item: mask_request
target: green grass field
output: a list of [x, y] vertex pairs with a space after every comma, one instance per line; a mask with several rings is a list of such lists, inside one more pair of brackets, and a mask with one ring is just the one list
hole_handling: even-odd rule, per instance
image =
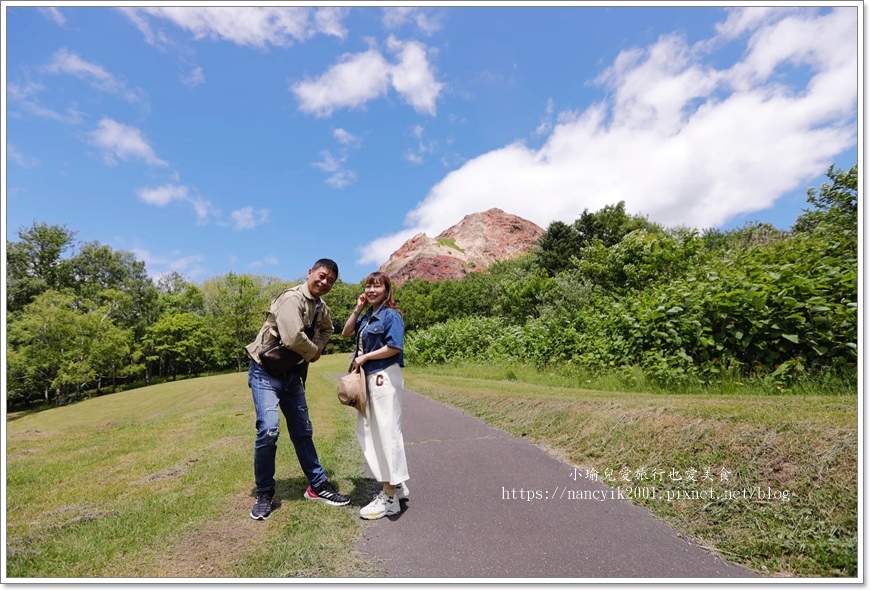
[[[362, 528], [357, 513], [301, 499], [306, 484], [282, 420], [277, 469], [279, 507], [267, 522], [252, 521], [248, 515], [253, 502], [253, 460], [254, 414], [245, 372], [176, 382], [109, 395], [21, 417], [11, 416], [7, 422], [7, 576], [12, 577], [337, 577], [374, 575], [350, 552]], [[333, 375], [346, 360], [335, 355], [315, 365], [308, 383], [308, 398], [319, 456], [328, 474], [358, 504], [370, 495], [371, 483], [361, 479], [362, 456], [356, 443], [354, 410], [342, 406], [335, 400]]]
[[[306, 484], [284, 429], [278, 451], [278, 497], [282, 503], [267, 522], [253, 521], [247, 516], [253, 502], [253, 410], [245, 372], [169, 383], [118, 393], [36, 413], [12, 414], [7, 418], [7, 577], [12, 578], [232, 578], [307, 577], [334, 578], [378, 576], [377, 564], [366, 563], [353, 549], [365, 526], [353, 509], [341, 509], [301, 500]], [[411, 367], [405, 370], [407, 388], [481, 417], [490, 424], [531, 440], [578, 467], [604, 469], [621, 465], [676, 467], [707, 462], [726, 466], [734, 473], [733, 487], [789, 489], [790, 501], [703, 503], [644, 502], [648, 509], [686, 537], [767, 574], [822, 577], [857, 576], [857, 398], [841, 396], [711, 396], [602, 392], [527, 382], [496, 379], [481, 370], [449, 375], [438, 369]], [[335, 400], [335, 376], [347, 367], [344, 354], [328, 356], [312, 366], [308, 397], [318, 451], [329, 476], [360, 507], [378, 486], [361, 476], [363, 459], [355, 439], [355, 413]]]

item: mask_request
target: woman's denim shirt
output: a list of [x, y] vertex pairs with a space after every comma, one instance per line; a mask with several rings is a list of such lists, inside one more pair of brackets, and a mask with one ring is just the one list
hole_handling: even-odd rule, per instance
[[[401, 368], [405, 366], [403, 349], [404, 337], [404, 322], [397, 309], [382, 307], [373, 314], [371, 310], [357, 319], [355, 331], [359, 337], [361, 327], [365, 326], [362, 332], [362, 341], [364, 353], [380, 349], [385, 345], [394, 348], [400, 349], [400, 353], [384, 359], [370, 359], [363, 366], [366, 374], [378, 372], [397, 362]], [[354, 359], [358, 353], [358, 343], [354, 353]]]

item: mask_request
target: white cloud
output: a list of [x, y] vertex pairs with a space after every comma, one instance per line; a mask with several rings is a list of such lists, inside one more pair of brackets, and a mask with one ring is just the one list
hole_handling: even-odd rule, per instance
[[423, 33], [430, 35], [441, 29], [441, 18], [439, 14], [427, 9], [416, 7], [388, 7], [384, 9], [383, 22], [386, 27], [390, 29], [398, 28], [408, 23], [412, 23]]
[[347, 36], [347, 31], [341, 22], [349, 14], [349, 9], [337, 7], [323, 7], [317, 9], [314, 14], [314, 30], [318, 33], [337, 37], [343, 39]]
[[37, 117], [68, 124], [78, 124], [82, 118], [81, 113], [73, 107], [69, 107], [65, 114], [45, 107], [36, 99], [36, 95], [45, 89], [41, 83], [35, 82], [28, 82], [22, 85], [10, 82], [6, 88], [6, 95], [10, 108], [9, 112], [10, 116], [21, 116], [16, 112], [16, 108]]
[[212, 205], [208, 200], [200, 198], [190, 198], [188, 200], [195, 212], [198, 224], [204, 224], [208, 222], [209, 218], [212, 214], [216, 215], [220, 215], [220, 211], [214, 209]]
[[136, 191], [139, 199], [150, 205], [162, 207], [176, 201], [188, 203], [193, 209], [197, 217], [197, 223], [201, 225], [207, 223], [211, 217], [217, 217], [221, 215], [220, 211], [214, 208], [210, 201], [200, 197], [192, 196], [190, 190], [187, 186], [176, 184], [168, 184], [153, 188], [143, 188]]
[[785, 16], [787, 12], [796, 12], [801, 10], [797, 8], [762, 6], [734, 8], [725, 8], [729, 15], [725, 22], [717, 24], [715, 28], [720, 37], [724, 39], [731, 39], [747, 32], [751, 32], [766, 22], [773, 22]]
[[311, 165], [329, 174], [325, 182], [334, 188], [341, 189], [357, 181], [357, 175], [355, 171], [346, 169], [346, 165], [351, 149], [358, 149], [362, 144], [362, 139], [341, 128], [334, 128], [333, 133], [334, 139], [340, 144], [339, 155], [334, 155], [328, 150], [320, 150], [321, 160]]
[[136, 258], [144, 263], [153, 283], [157, 284], [162, 277], [175, 272], [189, 279], [204, 278], [208, 275], [208, 270], [201, 265], [204, 259], [203, 255], [183, 255], [178, 251], [173, 251], [166, 255], [155, 254], [144, 248], [134, 248], [130, 250]]
[[181, 79], [183, 84], [190, 87], [195, 87], [205, 83], [205, 76], [202, 67], [198, 66], [194, 66], [190, 71], [182, 75]]
[[146, 12], [139, 9], [127, 7], [121, 7], [117, 9], [124, 14], [140, 31], [148, 44], [159, 48], [164, 49], [172, 44], [167, 35], [158, 30], [156, 31], [152, 28]]
[[320, 153], [322, 159], [320, 162], [316, 162], [311, 165], [326, 172], [334, 172], [340, 170], [344, 162], [344, 159], [334, 157], [328, 150], [322, 150]]
[[162, 207], [168, 204], [174, 200], [182, 200], [186, 201], [188, 198], [188, 187], [179, 185], [172, 185], [170, 184], [155, 188], [143, 188], [138, 191], [139, 198], [144, 202], [151, 205]]
[[258, 209], [248, 206], [230, 213], [236, 230], [252, 229], [268, 221], [270, 212], [268, 209]]
[[185, 7], [164, 6], [141, 8], [125, 8], [121, 9], [145, 36], [147, 42], [157, 46], [165, 46], [169, 41], [168, 36], [155, 28], [155, 22], [166, 21], [192, 34], [195, 40], [208, 39], [224, 40], [243, 46], [265, 49], [269, 46], [286, 47], [295, 42], [306, 40], [318, 34], [323, 34], [344, 38], [346, 31], [341, 22], [347, 13], [346, 9], [334, 8], [276, 7]]
[[60, 26], [65, 26], [67, 21], [65, 16], [58, 9], [54, 7], [46, 7], [44, 8], [39, 8], [39, 11], [47, 18], [55, 23]]
[[263, 258], [263, 259], [250, 262], [248, 266], [251, 268], [261, 268], [265, 266], [276, 266], [279, 264], [279, 260], [275, 255], [271, 255]]
[[437, 142], [425, 138], [425, 130], [422, 126], [418, 124], [411, 129], [411, 134], [417, 141], [417, 145], [413, 148], [409, 148], [404, 155], [404, 159], [413, 164], [417, 165], [422, 164], [425, 160], [425, 156], [434, 152], [437, 146]]
[[23, 154], [14, 146], [7, 143], [7, 160], [11, 161], [21, 168], [33, 168], [37, 167], [39, 163], [36, 158], [28, 157]]
[[143, 137], [139, 129], [119, 123], [109, 118], [103, 118], [99, 123], [97, 129], [90, 133], [89, 137], [93, 145], [103, 150], [105, 162], [110, 165], [116, 164], [118, 159], [124, 160], [139, 159], [151, 166], [168, 166], [166, 162], [158, 158], [151, 147]]
[[334, 188], [341, 189], [357, 181], [357, 173], [351, 170], [344, 170], [342, 169], [332, 174], [326, 181], [326, 183]]
[[305, 80], [292, 85], [291, 90], [300, 101], [300, 110], [320, 116], [328, 116], [337, 108], [355, 108], [386, 93], [389, 86], [389, 75], [390, 65], [377, 50], [371, 49], [365, 52], [354, 54], [346, 54], [341, 57], [339, 62], [315, 80]]
[[[608, 91], [602, 101], [577, 111], [561, 113], [540, 150], [515, 143], [474, 158], [443, 178], [406, 217], [406, 230], [374, 240], [360, 251], [360, 263], [382, 263], [404, 241], [420, 231], [433, 236], [459, 221], [466, 214], [497, 207], [545, 226], [555, 220], [573, 222], [585, 208], [594, 211], [623, 199], [628, 211], [645, 215], [655, 222], [701, 228], [719, 226], [733, 217], [771, 207], [780, 196], [799, 188], [825, 170], [839, 154], [855, 146], [858, 79], [856, 10], [835, 9], [824, 13], [815, 10], [731, 11], [718, 36], [690, 46], [682, 37], [667, 34], [649, 47], [625, 50], [597, 80]], [[725, 47], [739, 59], [732, 66], [718, 69], [710, 63], [711, 51]], [[810, 76], [790, 78], [787, 73], [796, 67]]]
[[191, 194], [191, 190], [185, 185], [169, 183], [158, 187], [138, 189], [137, 194], [140, 200], [152, 206], [163, 207], [173, 202], [181, 202], [186, 203], [193, 209], [199, 225], [208, 223], [211, 219], [215, 219], [218, 226], [225, 227], [231, 227], [236, 230], [248, 230], [268, 222], [270, 218], [270, 209], [258, 209], [248, 206], [232, 211], [228, 218], [207, 199]]
[[43, 71], [54, 74], [61, 74], [70, 75], [89, 82], [96, 89], [114, 94], [134, 104], [141, 101], [140, 93], [127, 88], [125, 84], [100, 66], [86, 61], [76, 54], [69, 52], [66, 48], [62, 48], [53, 55], [50, 63], [43, 67]]
[[340, 144], [353, 147], [357, 147], [362, 143], [360, 138], [341, 128], [336, 128], [333, 132], [333, 136]]
[[312, 163], [313, 166], [330, 174], [325, 182], [329, 185], [335, 188], [341, 189], [356, 181], [357, 177], [356, 173], [351, 170], [347, 170], [344, 166], [347, 159], [347, 155], [335, 157], [329, 150], [320, 150], [321, 160], [317, 162]]
[[163, 7], [122, 7], [118, 8], [142, 33], [147, 43], [165, 52], [171, 52], [177, 57], [184, 72], [180, 77], [182, 83], [189, 87], [196, 87], [206, 82], [203, 68], [195, 64], [195, 50], [186, 43], [182, 34], [174, 33], [176, 29], [187, 32], [197, 41], [205, 39], [223, 41], [264, 51], [270, 46], [287, 47], [296, 42], [302, 42], [319, 34], [343, 38], [348, 34], [342, 23], [349, 12], [348, 8], [328, 7], [319, 8], [289, 7]]
[[436, 108], [435, 103], [444, 85], [435, 80], [435, 76], [428, 61], [426, 49], [424, 45], [418, 42], [401, 42], [390, 36], [388, 40], [388, 47], [399, 55], [400, 63], [390, 69], [390, 79], [395, 90], [418, 112], [431, 115], [435, 115]]
[[330, 116], [335, 109], [361, 107], [367, 102], [385, 96], [391, 86], [410, 105], [418, 112], [431, 115], [435, 115], [435, 104], [444, 86], [435, 80], [435, 75], [429, 62], [426, 47], [418, 42], [401, 42], [391, 37], [388, 41], [388, 48], [399, 56], [398, 63], [392, 64], [374, 47], [359, 53], [342, 55], [336, 64], [318, 77], [293, 83], [290, 89], [298, 100], [300, 110], [321, 117]]
[[545, 116], [541, 118], [541, 120], [538, 126], [535, 130], [535, 135], [547, 135], [553, 130], [553, 122], [552, 120], [555, 109], [555, 105], [553, 99], [548, 99], [545, 112]]
[[50, 63], [44, 69], [51, 73], [60, 73], [72, 75], [84, 78], [90, 77], [100, 81], [110, 81], [113, 77], [100, 66], [87, 62], [75, 54], [69, 52], [66, 48], [62, 48], [53, 55]]

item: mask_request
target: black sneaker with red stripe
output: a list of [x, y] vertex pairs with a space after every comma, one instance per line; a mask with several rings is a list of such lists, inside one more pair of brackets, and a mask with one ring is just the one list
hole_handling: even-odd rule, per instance
[[331, 482], [327, 481], [316, 487], [309, 485], [303, 495], [304, 499], [320, 501], [335, 506], [343, 506], [349, 504], [349, 498], [339, 492]]

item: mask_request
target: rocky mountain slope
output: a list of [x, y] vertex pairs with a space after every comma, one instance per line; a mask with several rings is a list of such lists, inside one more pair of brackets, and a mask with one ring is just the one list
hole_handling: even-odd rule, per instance
[[397, 286], [413, 279], [436, 281], [448, 279], [460, 279], [470, 272], [481, 271], [494, 262], [512, 258], [531, 250], [545, 230], [534, 223], [517, 216], [509, 214], [497, 208], [483, 212], [466, 215], [460, 222], [444, 231], [435, 238], [431, 238], [422, 233], [416, 235], [402, 245], [379, 269], [390, 277]]

